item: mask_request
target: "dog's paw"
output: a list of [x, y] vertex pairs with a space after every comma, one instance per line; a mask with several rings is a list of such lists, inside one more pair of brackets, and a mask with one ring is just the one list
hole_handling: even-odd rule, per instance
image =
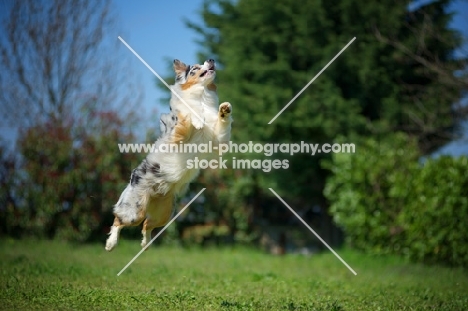
[[117, 241], [115, 240], [108, 239], [106, 243], [105, 250], [109, 252], [113, 250], [117, 244]]
[[192, 119], [192, 124], [194, 127], [194, 128], [198, 130], [199, 129], [203, 128], [204, 124], [204, 120], [196, 116]]
[[232, 107], [230, 103], [228, 102], [223, 102], [219, 107], [219, 117], [223, 119], [225, 119], [229, 117], [231, 115], [232, 111]]
[[[149, 241], [148, 241], [144, 239], [141, 243], [142, 244], [140, 244], [142, 248], [146, 251], [149, 249], [149, 245], [147, 248], [146, 246], [148, 245]], [[145, 248], [146, 247], [146, 250]]]

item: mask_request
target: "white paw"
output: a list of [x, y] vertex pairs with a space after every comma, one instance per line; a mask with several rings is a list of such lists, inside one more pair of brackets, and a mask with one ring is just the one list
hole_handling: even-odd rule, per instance
[[[142, 241], [141, 246], [143, 248], [145, 248], [148, 244], [148, 242], [146, 241]], [[149, 248], [149, 245], [145, 250], [146, 252]]]
[[113, 239], [109, 238], [106, 242], [105, 250], [109, 252], [113, 250], [117, 244], [117, 239]]
[[192, 124], [197, 130], [203, 128], [204, 124], [202, 121], [195, 121], [193, 122], [192, 123]]
[[197, 129], [200, 129], [204, 127], [204, 122], [205, 122], [202, 116], [195, 116], [191, 117], [191, 122], [193, 126]]
[[228, 102], [223, 102], [219, 107], [219, 117], [223, 119], [225, 119], [229, 117], [231, 115], [232, 111], [232, 107], [230, 103]]

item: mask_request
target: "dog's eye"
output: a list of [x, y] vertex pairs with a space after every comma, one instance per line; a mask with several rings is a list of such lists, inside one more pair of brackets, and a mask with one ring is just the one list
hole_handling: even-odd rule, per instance
[[196, 71], [197, 71], [201, 68], [199, 67], [192, 67], [191, 72], [190, 70], [190, 74], [191, 76], [195, 75]]

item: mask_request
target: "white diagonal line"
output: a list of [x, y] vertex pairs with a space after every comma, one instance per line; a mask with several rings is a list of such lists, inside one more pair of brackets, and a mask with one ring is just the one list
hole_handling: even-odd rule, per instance
[[322, 238], [304, 221], [287, 203], [271, 188], [268, 189], [288, 208], [305, 226], [323, 243], [340, 261], [355, 275], [357, 275], [357, 273], [339, 256]]
[[194, 200], [207, 188], [203, 188], [184, 208], [182, 208], [180, 212], [175, 216], [174, 216], [172, 220], [166, 224], [156, 236], [144, 247], [142, 249], [122, 270], [116, 275], [120, 276], [147, 248], [165, 231], [175, 220], [176, 219], [185, 211], [185, 209], [189, 207], [192, 202], [193, 204]]
[[197, 114], [177, 93], [156, 73], [139, 55], [119, 36], [118, 35], [118, 39], [136, 56], [153, 74], [171, 91], [179, 100], [181, 100], [184, 105], [196, 116], [201, 120], [204, 125], [205, 125], [205, 123], [204, 119]]
[[330, 64], [334, 62], [337, 57], [348, 47], [349, 47], [356, 38], [355, 36], [335, 57], [312, 79], [299, 93], [295, 95], [285, 107], [279, 112], [278, 113], [268, 124], [274, 123], [272, 122], [291, 105], [302, 93], [306, 89], [318, 78], [323, 71], [327, 69]]

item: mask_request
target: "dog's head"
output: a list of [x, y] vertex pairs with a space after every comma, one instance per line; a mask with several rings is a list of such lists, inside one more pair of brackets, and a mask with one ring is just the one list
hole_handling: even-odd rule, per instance
[[189, 88], [196, 85], [205, 87], [209, 87], [213, 85], [213, 81], [215, 77], [216, 73], [215, 68], [215, 61], [212, 59], [207, 60], [201, 65], [197, 64], [193, 65], [187, 65], [180, 61], [181, 60], [175, 59], [173, 65], [176, 76], [176, 84], [181, 85], [182, 90], [190, 89]]

